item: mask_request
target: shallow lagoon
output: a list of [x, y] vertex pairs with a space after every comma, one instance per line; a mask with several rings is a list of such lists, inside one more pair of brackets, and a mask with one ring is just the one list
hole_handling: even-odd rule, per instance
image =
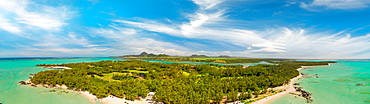
[[[312, 93], [312, 97], [314, 101], [312, 104], [370, 104], [370, 60], [352, 60], [350, 61], [337, 61], [338, 63], [328, 66], [310, 67], [302, 69], [300, 72], [306, 74], [304, 77], [297, 81], [303, 89], [311, 93]], [[306, 104], [304, 99], [300, 98], [296, 98], [291, 95], [286, 95], [282, 97], [274, 100], [269, 104]], [[317, 73], [318, 79], [316, 76]]]

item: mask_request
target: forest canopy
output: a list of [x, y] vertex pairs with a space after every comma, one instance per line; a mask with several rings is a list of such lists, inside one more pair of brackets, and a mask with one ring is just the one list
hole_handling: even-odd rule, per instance
[[[125, 98], [129, 100], [134, 100], [137, 96], [145, 97], [148, 92], [156, 92], [154, 99], [167, 104], [176, 103], [205, 103], [220, 102], [226, 95], [228, 101], [246, 100], [251, 98], [254, 95], [258, 95], [268, 88], [279, 86], [288, 83], [290, 79], [299, 75], [299, 73], [296, 69], [302, 66], [307, 66], [326, 65], [333, 62], [313, 62], [291, 61], [283, 60], [275, 63], [275, 65], [259, 65], [244, 67], [241, 65], [224, 65], [208, 64], [202, 65], [182, 64], [178, 63], [168, 64], [158, 63], [136, 60], [130, 60], [126, 61], [107, 61], [80, 63], [58, 64], [44, 64], [36, 66], [65, 66], [73, 69], [43, 71], [36, 74], [31, 80], [34, 84], [45, 84], [53, 86], [57, 85], [65, 85], [69, 88], [76, 90], [87, 91], [95, 95], [99, 98], [103, 98], [112, 95], [121, 98]], [[243, 62], [243, 59], [239, 60], [235, 59], [219, 60], [220, 61]]]

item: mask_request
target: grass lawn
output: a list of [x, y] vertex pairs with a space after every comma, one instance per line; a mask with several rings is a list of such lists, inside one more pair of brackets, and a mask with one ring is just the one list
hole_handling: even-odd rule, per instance
[[[103, 75], [103, 76], [94, 75], [94, 77], [99, 78], [106, 80], [113, 81], [119, 81], [117, 80], [112, 79], [113, 76], [118, 75], [123, 75], [121, 76], [127, 75], [131, 76], [133, 75], [129, 73], [125, 73], [113, 72], [114, 73], [104, 74]], [[150, 73], [148, 71], [144, 71], [132, 70], [124, 70], [126, 71], [134, 73]]]

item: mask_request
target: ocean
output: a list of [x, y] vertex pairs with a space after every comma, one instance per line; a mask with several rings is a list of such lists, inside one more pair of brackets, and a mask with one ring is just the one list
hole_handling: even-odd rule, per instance
[[[304, 74], [305, 74], [302, 78], [294, 83], [300, 83], [299, 87], [303, 87], [303, 90], [310, 92], [312, 95], [313, 102], [309, 104], [370, 104], [370, 60], [339, 60], [338, 63], [332, 64], [329, 66], [308, 67], [299, 71]], [[307, 104], [305, 99], [288, 94], [276, 99], [268, 104]]]

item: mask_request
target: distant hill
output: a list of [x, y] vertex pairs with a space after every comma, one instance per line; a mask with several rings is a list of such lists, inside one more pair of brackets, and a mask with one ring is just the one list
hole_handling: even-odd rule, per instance
[[221, 58], [233, 58], [231, 57], [226, 55], [214, 56], [209, 56], [203, 55], [193, 54], [189, 56], [171, 56], [164, 54], [159, 54], [157, 55], [152, 53], [148, 54], [147, 52], [143, 52], [137, 55], [132, 55], [118, 56], [119, 57], [140, 57], [138, 58], [143, 57], [148, 57], [146, 58], [151, 57], [183, 57], [198, 58], [208, 58], [212, 57]]
[[148, 54], [147, 52], [143, 52], [138, 55], [126, 55], [121, 57], [169, 57], [169, 55], [164, 54], [160, 54], [156, 55], [152, 53]]
[[194, 54], [189, 57], [196, 58], [204, 58], [209, 56], [204, 55], [200, 55]]

